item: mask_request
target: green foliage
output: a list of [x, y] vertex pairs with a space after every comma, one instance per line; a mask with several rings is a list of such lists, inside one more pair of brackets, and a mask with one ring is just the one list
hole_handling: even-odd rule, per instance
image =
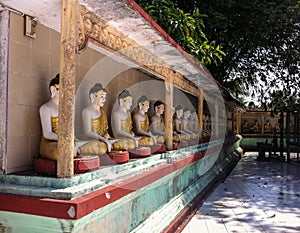
[[238, 97], [248, 95], [260, 101], [261, 107], [281, 108], [287, 104], [299, 103], [300, 89], [300, 79], [299, 75], [300, 65], [300, 2], [296, 0], [205, 0], [198, 1], [192, 0], [161, 0], [154, 0], [150, 1], [138, 0], [137, 2], [162, 26], [164, 30], [186, 50], [207, 67], [215, 79], [234, 93]]
[[204, 27], [205, 27], [203, 18], [207, 16], [200, 13], [199, 9], [195, 9], [190, 13], [186, 13], [181, 9], [175, 7], [174, 3], [170, 0], [154, 0], [150, 1], [142, 0], [138, 0], [137, 3], [141, 5], [144, 9], [166, 32], [181, 46], [190, 54], [203, 64], [205, 65], [214, 63], [215, 64], [219, 64], [222, 60], [225, 54], [220, 45], [218, 45], [213, 41], [209, 41], [207, 37], [204, 32]]
[[[197, 7], [209, 17], [204, 19], [206, 27], [206, 35], [213, 40], [221, 44], [226, 55], [221, 64], [208, 64], [207, 67], [216, 79], [226, 87], [231, 88], [232, 80], [240, 79], [250, 94], [260, 100], [262, 105], [276, 105], [276, 101], [283, 99], [289, 100], [292, 95], [295, 103], [299, 102], [300, 87], [300, 79], [299, 75], [300, 63], [300, 16], [299, 1], [295, 0], [205, 0], [198, 1], [188, 0], [183, 2], [174, 0], [176, 5], [187, 12], [191, 12]], [[274, 93], [278, 94], [281, 98], [275, 98]]]

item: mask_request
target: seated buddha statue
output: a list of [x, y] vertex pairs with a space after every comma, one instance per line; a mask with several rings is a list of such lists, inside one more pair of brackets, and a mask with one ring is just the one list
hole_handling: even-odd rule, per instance
[[182, 127], [183, 125], [182, 129], [187, 135], [189, 139], [189, 140], [196, 139], [197, 137], [191, 129], [190, 121], [191, 113], [191, 112], [188, 107], [184, 108], [183, 112]]
[[270, 122], [271, 121], [267, 120], [265, 126], [264, 124], [264, 129], [265, 133], [273, 133], [273, 127]]
[[110, 136], [108, 132], [108, 122], [106, 113], [103, 107], [106, 101], [107, 92], [100, 83], [96, 83], [89, 91], [90, 103], [82, 112], [83, 127], [83, 131], [86, 139], [90, 141], [81, 147], [81, 153], [88, 154], [95, 154], [99, 155], [107, 152], [111, 152], [113, 148], [114, 143], [118, 142]]
[[200, 136], [200, 129], [198, 117], [197, 112], [193, 109], [191, 110], [190, 121], [190, 129], [196, 136], [197, 134], [198, 139]]
[[183, 125], [182, 121], [183, 115], [183, 110], [181, 106], [182, 105], [178, 105], [175, 109], [174, 120], [174, 128], [173, 132], [175, 132], [175, 134], [173, 138], [173, 141], [178, 141], [179, 138], [179, 141], [184, 140], [189, 140], [189, 137], [187, 133], [183, 131]]
[[128, 90], [124, 90], [119, 94], [118, 99], [118, 105], [117, 107], [113, 109], [111, 118], [112, 120], [112, 128], [114, 136], [118, 139], [118, 143], [114, 147], [115, 150], [130, 150], [134, 149], [139, 146], [139, 141], [142, 137], [138, 137], [133, 133], [132, 128], [132, 120], [130, 111], [129, 111], [132, 105], [133, 98], [129, 91]]
[[133, 129], [135, 134], [141, 137], [139, 141], [139, 146], [152, 146], [155, 144], [157, 144], [156, 140], [157, 136], [155, 136], [151, 133], [150, 128], [149, 118], [147, 114], [148, 111], [150, 106], [150, 102], [148, 98], [144, 95], [138, 99], [138, 110], [133, 116]]
[[[39, 111], [42, 129], [42, 134], [40, 146], [40, 154], [42, 158], [57, 160], [58, 152], [58, 129], [59, 99], [59, 79], [60, 77], [58, 73], [55, 78], [50, 81], [49, 87], [51, 99], [40, 107]], [[80, 147], [87, 142], [83, 142], [77, 141], [79, 142], [74, 142], [74, 155], [81, 154]]]
[[150, 131], [151, 131], [153, 135], [157, 136], [157, 138], [156, 139], [158, 144], [163, 144], [165, 141], [165, 128], [163, 115], [164, 111], [164, 103], [158, 100], [154, 104], [154, 113], [151, 118]]

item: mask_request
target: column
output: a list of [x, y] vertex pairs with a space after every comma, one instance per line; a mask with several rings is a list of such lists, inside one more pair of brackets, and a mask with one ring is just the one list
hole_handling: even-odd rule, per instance
[[164, 115], [165, 113], [165, 120], [164, 118], [165, 124], [165, 128], [166, 146], [167, 150], [172, 150], [173, 148], [173, 103], [173, 89], [174, 91], [173, 77], [169, 77], [166, 81], [165, 79], [165, 110]]
[[76, 48], [77, 26], [77, 0], [62, 0], [61, 33], [60, 60], [60, 93], [59, 99], [60, 103], [59, 108], [59, 119], [58, 142], [58, 151], [59, 153], [57, 163], [57, 176], [64, 178], [72, 177], [74, 174], [74, 122], [75, 100], [75, 68]]

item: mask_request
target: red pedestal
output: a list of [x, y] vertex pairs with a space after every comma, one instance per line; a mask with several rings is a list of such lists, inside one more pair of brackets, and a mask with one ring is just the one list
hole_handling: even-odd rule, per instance
[[87, 156], [89, 157], [75, 158], [74, 161], [74, 173], [83, 173], [96, 169], [100, 167], [100, 160], [98, 156]]
[[149, 147], [142, 147], [140, 148], [136, 148], [132, 150], [129, 151], [129, 157], [132, 158], [140, 158], [149, 157], [151, 154], [151, 148]]
[[120, 164], [127, 163], [129, 160], [129, 152], [127, 151], [119, 151], [117, 152], [110, 152], [109, 155], [110, 159], [114, 161], [116, 163]]
[[[100, 160], [98, 156], [87, 156], [89, 157], [75, 158], [74, 161], [74, 174], [83, 173], [99, 168], [100, 166]], [[52, 176], [56, 176], [57, 172], [57, 161], [48, 159], [39, 158], [34, 160], [34, 164], [35, 172], [42, 175]]]
[[179, 142], [173, 142], [173, 150], [175, 150], [179, 149]]
[[166, 150], [166, 146], [163, 144], [159, 144], [151, 146], [151, 154], [157, 154], [164, 153]]
[[189, 142], [187, 141], [181, 140], [180, 142], [180, 146], [179, 144], [180, 148], [184, 148], [189, 146]]

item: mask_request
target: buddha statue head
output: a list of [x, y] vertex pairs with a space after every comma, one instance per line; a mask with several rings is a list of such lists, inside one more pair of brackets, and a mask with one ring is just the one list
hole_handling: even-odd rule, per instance
[[180, 118], [178, 119], [182, 118], [183, 114], [183, 107], [182, 109], [181, 105], [178, 105], [175, 109], [176, 118]]
[[146, 112], [149, 110], [150, 104], [150, 100], [144, 95], [142, 95], [138, 100], [138, 107], [141, 111]]
[[98, 105], [99, 107], [103, 107], [105, 102], [106, 102], [107, 91], [105, 89], [100, 83], [97, 83], [90, 89], [89, 94], [90, 100], [92, 104]]
[[118, 100], [120, 107], [121, 107], [127, 110], [131, 110], [130, 109], [132, 105], [133, 98], [129, 91], [128, 90], [124, 90], [119, 94], [118, 99]]
[[51, 97], [51, 98], [56, 97], [58, 98], [59, 94], [60, 81], [60, 77], [59, 73], [50, 81], [49, 85], [49, 89]]
[[161, 115], [164, 113], [164, 107], [165, 107], [163, 102], [159, 100], [157, 100], [154, 104], [154, 109], [155, 113], [157, 113]]
[[185, 107], [183, 111], [183, 115], [184, 119], [188, 120], [190, 117], [191, 113], [189, 109], [190, 108]]

